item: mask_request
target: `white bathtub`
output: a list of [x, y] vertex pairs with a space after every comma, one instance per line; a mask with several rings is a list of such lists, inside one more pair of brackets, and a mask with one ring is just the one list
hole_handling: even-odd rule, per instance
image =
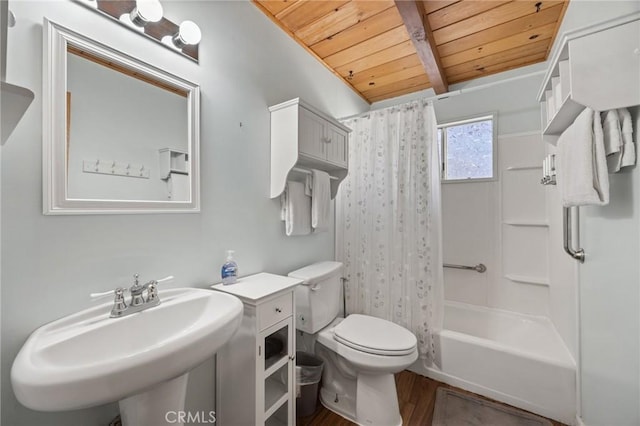
[[[436, 340], [439, 367], [427, 368], [426, 375], [444, 382], [571, 425], [575, 424], [576, 404], [576, 367], [575, 362], [549, 319], [542, 317], [526, 315], [454, 302], [445, 302], [444, 328]], [[424, 368], [416, 367], [414, 371], [421, 372]]]

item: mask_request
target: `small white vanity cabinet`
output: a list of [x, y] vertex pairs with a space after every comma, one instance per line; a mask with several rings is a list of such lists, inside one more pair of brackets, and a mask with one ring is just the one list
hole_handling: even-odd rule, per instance
[[[261, 273], [247, 277], [240, 278], [236, 284], [228, 285], [217, 284], [211, 287], [215, 290], [225, 292], [237, 296], [243, 302], [244, 310], [242, 322], [238, 331], [230, 341], [217, 352], [216, 361], [216, 400], [217, 424], [222, 426], [283, 425], [293, 426], [295, 422], [295, 316], [294, 289], [302, 280], [266, 273]], [[276, 340], [283, 344], [279, 349]]]
[[294, 167], [302, 168], [308, 170], [313, 168], [326, 171], [336, 179], [331, 180], [331, 195], [333, 199], [340, 183], [347, 174], [348, 166], [348, 136], [351, 130], [333, 118], [301, 100], [298, 98], [270, 107], [271, 119], [271, 198], [275, 198], [282, 193], [290, 173], [295, 173]]
[[567, 33], [563, 37], [561, 46], [552, 59], [543, 84], [538, 95], [538, 100], [541, 104], [543, 140], [555, 144], [562, 133], [586, 107], [601, 111], [632, 106], [640, 104], [640, 12]]

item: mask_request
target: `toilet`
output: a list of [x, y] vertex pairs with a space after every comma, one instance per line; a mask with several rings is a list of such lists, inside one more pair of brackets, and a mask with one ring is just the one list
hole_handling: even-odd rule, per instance
[[296, 328], [303, 333], [303, 341], [310, 341], [315, 353], [325, 362], [319, 399], [326, 408], [359, 425], [393, 426], [402, 424], [397, 397], [394, 375], [408, 367], [418, 358], [417, 339], [410, 331], [389, 321], [366, 315], [353, 314], [341, 319], [339, 313], [343, 265], [339, 262], [326, 261], [313, 264], [289, 273], [290, 277], [303, 280], [303, 285], [296, 287]]

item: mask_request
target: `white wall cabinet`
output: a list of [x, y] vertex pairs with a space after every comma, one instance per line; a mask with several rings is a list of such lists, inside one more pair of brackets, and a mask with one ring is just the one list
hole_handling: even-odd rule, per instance
[[561, 46], [553, 57], [538, 96], [542, 109], [543, 139], [547, 142], [554, 144], [562, 133], [586, 107], [601, 111], [632, 106], [640, 104], [640, 14], [636, 13], [589, 27], [573, 31], [564, 35]]
[[216, 401], [217, 423], [223, 426], [276, 425], [294, 426], [295, 422], [295, 352], [294, 289], [302, 280], [265, 273], [261, 273], [240, 279], [233, 285], [214, 284], [213, 289], [235, 295], [242, 300], [244, 308], [243, 319], [239, 330], [229, 342], [216, 354]]
[[327, 122], [325, 129], [326, 136], [323, 141], [326, 149], [327, 161], [334, 164], [340, 165], [348, 169], [348, 133], [341, 128]]
[[[298, 137], [299, 141], [298, 148], [300, 156], [307, 157], [332, 164], [339, 167], [348, 168], [348, 163], [347, 140], [349, 129], [343, 126], [332, 119], [322, 115], [318, 112], [313, 112], [310, 106], [298, 100], [297, 106], [299, 115], [299, 128]], [[272, 114], [277, 111], [275, 106], [271, 108]], [[296, 109], [295, 104], [288, 106]]]
[[348, 135], [351, 130], [341, 124], [333, 118], [301, 100], [298, 98], [270, 107], [271, 117], [271, 188], [270, 197], [274, 198], [280, 195], [284, 189], [287, 180], [296, 178], [294, 167], [308, 170], [313, 168], [326, 171], [334, 178], [331, 182], [331, 196], [334, 198], [340, 183], [347, 176], [348, 166]]

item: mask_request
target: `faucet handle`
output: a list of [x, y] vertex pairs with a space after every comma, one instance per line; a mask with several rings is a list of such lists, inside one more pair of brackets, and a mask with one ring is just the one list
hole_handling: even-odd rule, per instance
[[174, 278], [174, 276], [168, 276], [161, 279], [155, 280], [155, 284], [159, 284], [163, 282], [169, 282], [173, 280]]
[[117, 297], [122, 295], [125, 291], [128, 291], [128, 289], [120, 287], [118, 287], [118, 288], [104, 292], [96, 293], [90, 293], [89, 297], [94, 300], [102, 298], [107, 296], [114, 295]]

